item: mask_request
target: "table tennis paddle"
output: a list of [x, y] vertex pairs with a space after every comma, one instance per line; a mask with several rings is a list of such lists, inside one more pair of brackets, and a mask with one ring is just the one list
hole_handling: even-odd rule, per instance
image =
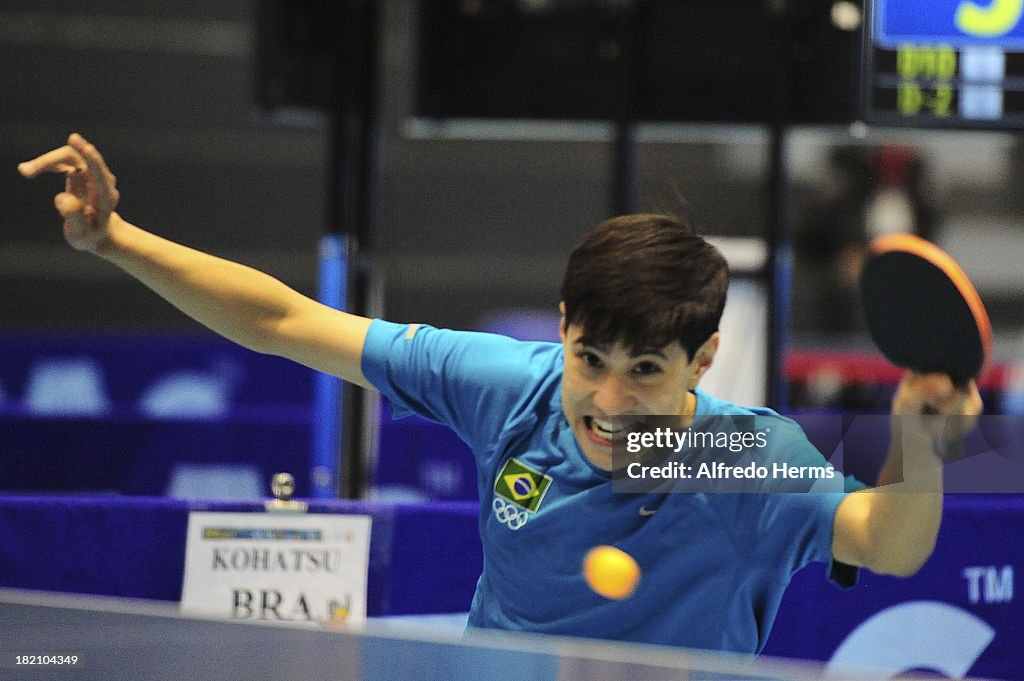
[[987, 362], [991, 349], [991, 325], [981, 298], [965, 273], [951, 257], [934, 244], [914, 235], [901, 233], [883, 236], [871, 241], [869, 256], [861, 273], [860, 284], [865, 317], [872, 338], [882, 353], [895, 365], [922, 373], [946, 373], [959, 387], [979, 376]]
[[[953, 258], [932, 243], [914, 235], [900, 233], [879, 237], [871, 242], [869, 255], [861, 273], [860, 284], [864, 314], [871, 337], [884, 356], [895, 365], [920, 373], [945, 373], [961, 388], [981, 374], [991, 353], [991, 324], [981, 298], [967, 276]], [[935, 443], [941, 457], [948, 461], [963, 457], [962, 438]]]

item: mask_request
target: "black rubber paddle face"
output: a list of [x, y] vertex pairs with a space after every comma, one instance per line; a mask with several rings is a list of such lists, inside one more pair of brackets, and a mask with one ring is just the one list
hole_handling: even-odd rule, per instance
[[947, 374], [959, 385], [977, 376], [984, 364], [985, 350], [978, 324], [964, 296], [942, 269], [918, 255], [899, 250], [872, 255], [863, 269], [860, 282], [865, 316], [871, 336], [882, 353], [895, 365], [922, 373], [938, 372]]

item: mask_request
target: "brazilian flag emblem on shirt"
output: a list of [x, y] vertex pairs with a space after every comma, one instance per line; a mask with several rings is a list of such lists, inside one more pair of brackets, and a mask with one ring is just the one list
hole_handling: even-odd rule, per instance
[[530, 512], [535, 512], [539, 507], [544, 495], [552, 481], [550, 477], [530, 468], [514, 458], [510, 458], [497, 477], [494, 489], [497, 494], [516, 505], [521, 507]]

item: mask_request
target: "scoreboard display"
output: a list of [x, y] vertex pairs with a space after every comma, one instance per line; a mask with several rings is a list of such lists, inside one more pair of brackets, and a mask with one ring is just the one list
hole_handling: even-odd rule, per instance
[[962, 128], [1024, 128], [1024, 0], [875, 0], [868, 5], [864, 78], [865, 119], [872, 124]]

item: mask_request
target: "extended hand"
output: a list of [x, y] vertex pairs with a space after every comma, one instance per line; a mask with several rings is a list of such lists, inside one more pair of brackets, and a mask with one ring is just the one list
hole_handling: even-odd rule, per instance
[[96, 252], [107, 240], [110, 221], [119, 198], [115, 177], [108, 169], [102, 157], [94, 146], [76, 132], [69, 136], [67, 145], [51, 151], [18, 166], [19, 172], [29, 179], [45, 172], [63, 173], [66, 177], [65, 190], [55, 196], [54, 202], [58, 211], [64, 219], [64, 236], [74, 249]]

